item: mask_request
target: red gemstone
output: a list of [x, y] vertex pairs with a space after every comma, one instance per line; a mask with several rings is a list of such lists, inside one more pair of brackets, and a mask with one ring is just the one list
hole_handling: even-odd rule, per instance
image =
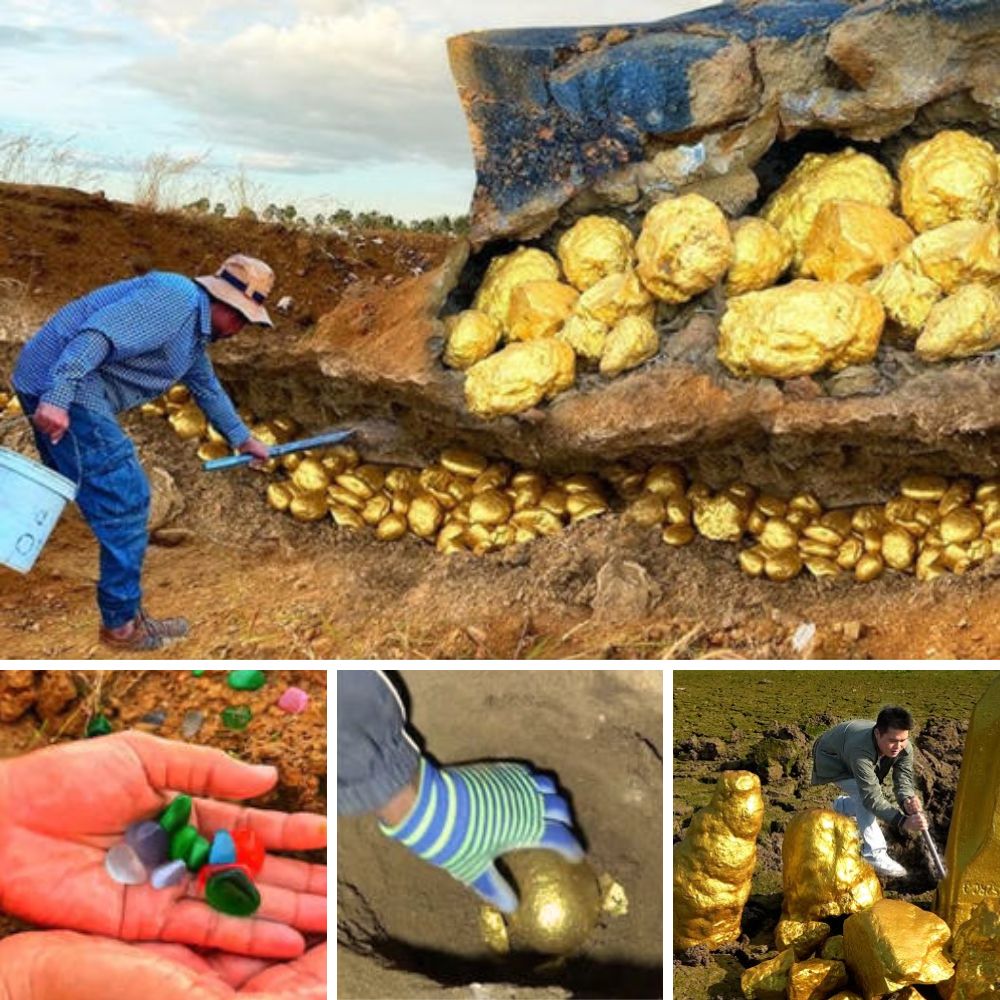
[[251, 829], [232, 830], [232, 838], [235, 846], [237, 863], [245, 865], [254, 876], [260, 871], [265, 859], [265, 850], [263, 840], [257, 832]]
[[249, 878], [251, 878], [251, 873], [247, 865], [238, 862], [225, 864], [211, 865], [206, 864], [198, 871], [197, 887], [199, 892], [204, 892], [207, 881], [211, 876], [217, 873], [232, 869], [237, 869], [241, 871]]

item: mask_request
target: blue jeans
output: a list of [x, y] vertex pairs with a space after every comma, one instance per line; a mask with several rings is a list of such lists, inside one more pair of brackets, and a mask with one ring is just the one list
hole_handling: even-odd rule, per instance
[[[37, 447], [44, 464], [80, 485], [76, 503], [100, 545], [100, 575], [97, 591], [97, 600], [103, 623], [109, 629], [129, 623], [136, 616], [141, 604], [141, 570], [148, 541], [147, 526], [150, 497], [149, 485], [132, 443], [114, 419], [73, 404], [70, 408], [70, 428], [57, 445], [32, 425]], [[39, 402], [37, 397], [19, 394], [25, 414], [33, 414]]]
[[885, 851], [887, 846], [884, 834], [875, 815], [864, 806], [857, 781], [852, 778], [835, 782], [846, 794], [837, 798], [832, 806], [836, 812], [854, 817], [858, 825], [862, 845], [861, 854], [864, 859], [871, 861], [875, 853]]

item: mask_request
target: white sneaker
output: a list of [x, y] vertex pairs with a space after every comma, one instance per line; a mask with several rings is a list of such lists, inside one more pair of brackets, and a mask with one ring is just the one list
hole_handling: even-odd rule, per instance
[[871, 858], [865, 858], [879, 876], [883, 878], [900, 878], [905, 877], [908, 873], [906, 869], [900, 864], [890, 857], [886, 850], [875, 851]]

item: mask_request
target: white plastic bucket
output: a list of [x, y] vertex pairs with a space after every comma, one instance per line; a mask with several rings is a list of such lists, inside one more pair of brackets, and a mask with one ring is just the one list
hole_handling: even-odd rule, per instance
[[13, 451], [0, 447], [0, 563], [22, 573], [30, 571], [67, 502], [76, 498], [77, 484], [56, 472]]

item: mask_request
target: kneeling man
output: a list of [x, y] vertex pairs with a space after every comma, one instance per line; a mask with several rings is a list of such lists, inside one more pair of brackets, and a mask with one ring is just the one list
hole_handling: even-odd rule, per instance
[[[858, 824], [862, 843], [862, 857], [871, 864], [881, 878], [904, 877], [907, 873], [905, 868], [888, 855], [884, 834], [877, 820], [913, 834], [927, 828], [926, 818], [921, 810], [914, 783], [914, 752], [908, 741], [914, 720], [906, 709], [896, 706], [888, 706], [881, 709], [876, 720], [851, 720], [838, 724], [820, 736], [813, 745], [813, 786], [834, 782], [846, 793], [835, 800], [833, 807], [839, 813], [854, 816]], [[882, 789], [882, 782], [891, 771], [897, 806], [888, 800]]]

